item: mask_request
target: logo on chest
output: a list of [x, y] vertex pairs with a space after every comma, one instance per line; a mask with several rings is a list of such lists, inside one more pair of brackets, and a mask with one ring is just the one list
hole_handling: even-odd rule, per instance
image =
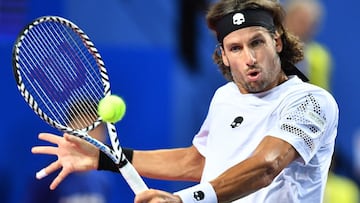
[[237, 116], [239, 117], [236, 117], [232, 123], [229, 125], [233, 128], [235, 128], [240, 126], [240, 125], [243, 121], [243, 117], [241, 116]]

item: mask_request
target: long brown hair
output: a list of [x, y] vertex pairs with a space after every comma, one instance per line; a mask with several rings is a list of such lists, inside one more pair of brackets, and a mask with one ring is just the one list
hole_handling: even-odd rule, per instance
[[[272, 14], [275, 27], [275, 31], [277, 31], [281, 37], [283, 48], [279, 55], [281, 62], [282, 69], [285, 70], [298, 62], [304, 58], [303, 48], [303, 44], [300, 42], [299, 38], [290, 33], [285, 29], [283, 25], [283, 21], [285, 16], [285, 11], [277, 0], [220, 0], [220, 1], [212, 5], [209, 10], [206, 16], [207, 24], [210, 30], [211, 30], [216, 34], [216, 23], [226, 15], [233, 12], [238, 11], [245, 9], [254, 9], [259, 8], [264, 9], [268, 11]], [[223, 63], [221, 55], [218, 49], [216, 49], [213, 54], [213, 58], [214, 62], [218, 65], [221, 72], [226, 79], [233, 82], [232, 74], [231, 76], [230, 68]], [[219, 42], [222, 47], [221, 42]]]

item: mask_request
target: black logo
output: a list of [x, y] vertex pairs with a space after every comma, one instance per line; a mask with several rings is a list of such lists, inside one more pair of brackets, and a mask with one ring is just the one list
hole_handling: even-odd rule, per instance
[[243, 121], [243, 117], [241, 116], [239, 116], [235, 118], [233, 122], [232, 122], [230, 126], [233, 128], [240, 126], [240, 125]]
[[204, 199], [205, 195], [203, 191], [197, 191], [193, 193], [193, 196], [196, 201], [200, 201]]

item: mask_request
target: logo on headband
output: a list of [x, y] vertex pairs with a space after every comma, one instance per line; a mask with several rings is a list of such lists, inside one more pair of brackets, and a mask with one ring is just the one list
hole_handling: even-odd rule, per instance
[[233, 24], [236, 25], [240, 25], [245, 22], [245, 16], [241, 13], [237, 13], [233, 15]]

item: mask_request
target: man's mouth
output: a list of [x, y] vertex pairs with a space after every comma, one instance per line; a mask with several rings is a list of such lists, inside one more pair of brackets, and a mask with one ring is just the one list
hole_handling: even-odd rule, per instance
[[260, 71], [256, 70], [252, 70], [247, 73], [249, 74], [247, 74], [250, 81], [254, 81], [259, 79], [260, 75]]

